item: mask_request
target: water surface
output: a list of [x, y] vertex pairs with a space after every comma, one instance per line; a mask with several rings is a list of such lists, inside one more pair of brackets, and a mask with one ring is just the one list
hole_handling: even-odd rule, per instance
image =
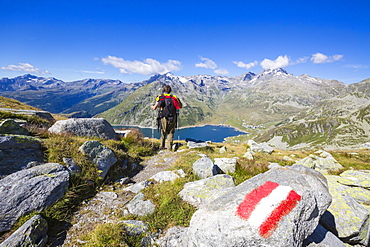
[[[206, 125], [199, 127], [193, 127], [178, 129], [176, 128], [174, 140], [184, 140], [190, 138], [195, 140], [199, 140], [217, 142], [223, 142], [225, 138], [233, 136], [239, 136], [237, 135], [248, 134], [245, 132], [243, 132], [231, 127], [225, 126]], [[115, 129], [126, 128], [134, 128], [138, 129], [142, 132], [144, 136], [149, 137], [153, 137], [158, 139], [160, 138], [160, 134], [157, 129], [148, 128], [144, 128], [133, 126], [114, 126]]]

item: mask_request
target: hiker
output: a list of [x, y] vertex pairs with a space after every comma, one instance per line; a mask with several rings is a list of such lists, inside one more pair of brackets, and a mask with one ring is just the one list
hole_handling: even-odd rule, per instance
[[[161, 132], [160, 145], [160, 149], [172, 150], [173, 140], [175, 129], [177, 125], [177, 110], [181, 108], [182, 104], [180, 100], [174, 95], [170, 94], [172, 90], [169, 85], [164, 85], [162, 94], [156, 98], [156, 103], [152, 107], [153, 110], [156, 110], [159, 106], [159, 111], [157, 120], [158, 126]], [[166, 143], [166, 137], [167, 139], [167, 146]]]

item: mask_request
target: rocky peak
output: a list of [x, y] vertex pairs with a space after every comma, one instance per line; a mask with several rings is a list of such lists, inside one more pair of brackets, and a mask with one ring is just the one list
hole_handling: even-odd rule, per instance
[[250, 72], [248, 72], [242, 75], [242, 81], [249, 81], [253, 79], [256, 75], [257, 74]]

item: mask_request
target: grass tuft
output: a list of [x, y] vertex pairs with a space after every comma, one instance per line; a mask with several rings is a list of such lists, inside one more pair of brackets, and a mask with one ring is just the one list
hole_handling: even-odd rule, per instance
[[87, 242], [80, 246], [91, 247], [126, 247], [130, 246], [125, 242], [125, 232], [124, 228], [121, 224], [105, 223], [107, 224], [102, 224], [97, 226], [94, 230], [90, 232], [86, 235], [82, 237], [82, 240]]

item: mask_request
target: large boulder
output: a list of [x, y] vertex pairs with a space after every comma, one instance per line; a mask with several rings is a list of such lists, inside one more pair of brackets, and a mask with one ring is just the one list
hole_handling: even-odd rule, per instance
[[26, 168], [31, 162], [36, 163], [42, 163], [45, 161], [44, 156], [42, 149], [42, 141], [39, 139], [34, 137], [21, 135], [0, 135], [0, 178], [2, 177]]
[[48, 227], [46, 220], [39, 215], [36, 215], [27, 221], [10, 236], [6, 240], [0, 244], [0, 247], [10, 247], [27, 246], [42, 247], [46, 245], [48, 237], [47, 235]]
[[107, 173], [112, 165], [113, 165], [118, 161], [113, 151], [98, 141], [86, 141], [79, 149], [79, 151], [88, 156], [91, 161], [97, 166], [100, 172], [100, 177], [104, 178]]
[[276, 166], [267, 172], [254, 177], [233, 188], [225, 194], [197, 210], [192, 217], [189, 227], [182, 237], [186, 246], [287, 246], [302, 246], [304, 241], [318, 226], [319, 220], [331, 203], [331, 196], [328, 191], [326, 179], [318, 172], [300, 165], [294, 165], [290, 167], [282, 167]]
[[[341, 239], [350, 244], [362, 244], [368, 247], [369, 241], [369, 233], [370, 215], [368, 206], [370, 202], [370, 193], [367, 189], [353, 186], [355, 184], [359, 185], [358, 181], [349, 178], [349, 174], [360, 173], [358, 174], [363, 176], [366, 174], [359, 174], [362, 172], [349, 171], [343, 176], [338, 176], [328, 175], [326, 176], [331, 194], [333, 199], [332, 203], [321, 219], [321, 223], [325, 228], [334, 233]], [[342, 182], [350, 183], [348, 186], [341, 184]], [[351, 179], [353, 183], [353, 184], [350, 184]]]
[[62, 133], [67, 134], [73, 134], [79, 136], [92, 137], [96, 137], [106, 139], [118, 139], [118, 136], [111, 125], [105, 119], [101, 118], [72, 118], [74, 119], [61, 120], [57, 121], [54, 125], [50, 127], [48, 131], [51, 133], [60, 134]]
[[224, 173], [234, 173], [236, 170], [236, 166], [237, 162], [236, 158], [215, 158], [214, 160], [214, 164]]
[[54, 203], [64, 195], [67, 189], [69, 182], [69, 173], [62, 165], [55, 163], [47, 163], [47, 164], [36, 166], [29, 169], [22, 170], [12, 174], [0, 180], [0, 196], [1, 200], [0, 207], [0, 232], [9, 230], [19, 217], [34, 211], [42, 210]]

